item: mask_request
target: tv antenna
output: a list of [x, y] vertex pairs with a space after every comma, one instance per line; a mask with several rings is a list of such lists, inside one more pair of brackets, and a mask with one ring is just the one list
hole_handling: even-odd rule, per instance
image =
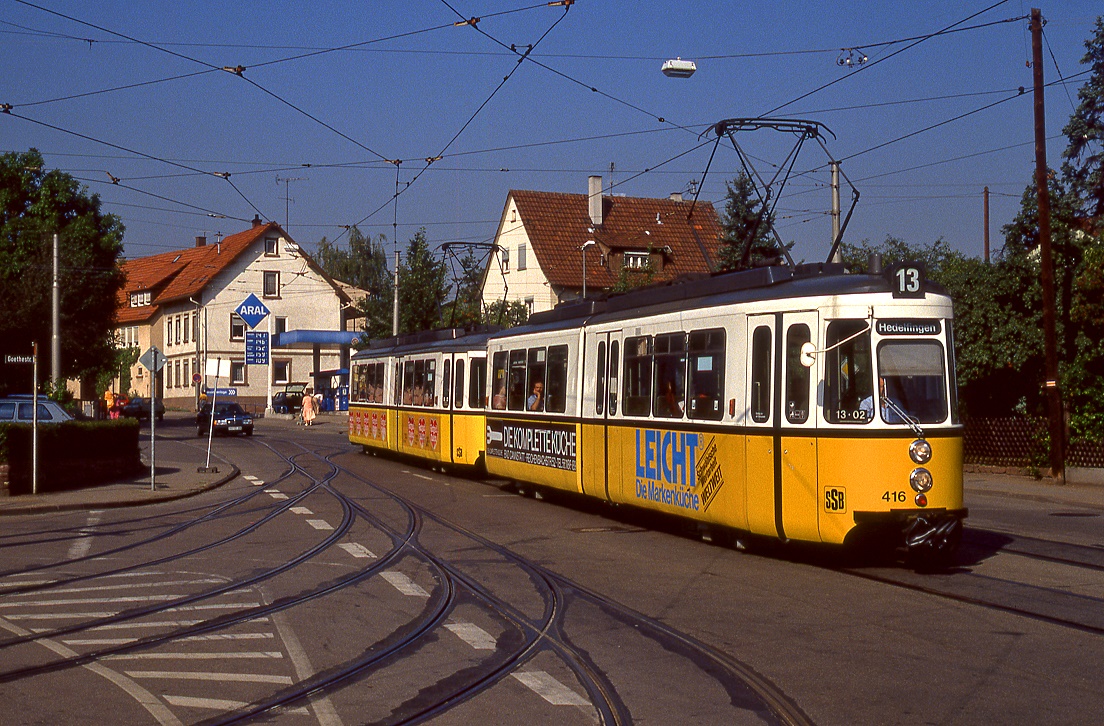
[[290, 189], [290, 183], [296, 181], [302, 181], [309, 180], [308, 178], [300, 177], [287, 178], [277, 175], [276, 180], [277, 185], [282, 182], [285, 183], [285, 221], [284, 230], [288, 232], [289, 222]]

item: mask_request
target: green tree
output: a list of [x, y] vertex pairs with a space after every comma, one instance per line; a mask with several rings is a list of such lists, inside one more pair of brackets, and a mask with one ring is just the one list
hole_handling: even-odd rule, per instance
[[486, 257], [479, 258], [470, 246], [458, 261], [459, 271], [455, 296], [445, 307], [442, 312], [443, 323], [451, 327], [460, 327], [467, 328], [480, 324], [483, 318], [482, 303], [482, 286], [484, 270], [486, 265]]
[[1089, 79], [1078, 91], [1079, 103], [1064, 131], [1069, 143], [1063, 153], [1063, 175], [1069, 180], [1072, 192], [1077, 198], [1085, 214], [1098, 220], [1104, 217], [1104, 15], [1096, 19], [1094, 36], [1085, 41], [1086, 53], [1081, 62], [1090, 66], [1092, 70]]
[[[774, 222], [773, 216], [767, 213], [755, 190], [755, 183], [742, 171], [730, 183], [726, 181], [726, 194], [724, 210], [721, 216], [721, 223], [723, 231], [720, 255], [720, 270], [735, 270], [758, 266], [766, 262], [775, 260], [780, 255], [776, 242], [771, 232]], [[749, 237], [752, 241], [747, 264], [741, 259]]]
[[[381, 235], [374, 239], [363, 234], [355, 226], [350, 229], [348, 249], [341, 248], [324, 237], [318, 244], [315, 260], [330, 276], [368, 292], [368, 296], [358, 303], [358, 308], [364, 317], [362, 327], [370, 339], [390, 337], [392, 330], [393, 277], [388, 268], [385, 236]], [[366, 339], [362, 345], [368, 344]]]
[[523, 301], [517, 300], [507, 302], [499, 300], [488, 305], [483, 317], [483, 323], [490, 325], [495, 325], [507, 328], [514, 327], [525, 324], [529, 318], [528, 308]]
[[447, 283], [448, 272], [445, 262], [435, 257], [427, 241], [425, 230], [421, 228], [409, 242], [405, 258], [399, 266], [399, 300], [400, 306], [399, 327], [400, 333], [417, 332], [433, 329], [441, 324], [441, 310], [452, 287]]
[[[33, 339], [39, 341], [40, 365], [49, 370], [52, 273], [52, 234], [59, 234], [60, 262], [61, 376], [93, 380], [98, 372], [113, 369], [115, 357], [114, 332], [116, 300], [125, 280], [118, 263], [122, 250], [124, 227], [116, 216], [103, 213], [99, 196], [91, 194], [71, 176], [59, 171], [47, 171], [42, 155], [35, 150], [0, 154], [0, 311], [0, 340], [5, 351], [28, 354]], [[0, 374], [0, 393], [28, 388], [25, 381], [9, 379], [15, 367], [5, 366]]]

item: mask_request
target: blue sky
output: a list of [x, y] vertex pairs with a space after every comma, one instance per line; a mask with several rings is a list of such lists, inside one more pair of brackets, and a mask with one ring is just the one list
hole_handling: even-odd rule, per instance
[[[1001, 247], [1000, 227], [1014, 217], [1033, 168], [1030, 40], [1025, 19], [1031, 6], [1020, 2], [950, 2], [619, 2], [579, 0], [568, 10], [520, 0], [331, 3], [306, 12], [302, 3], [0, 2], [0, 103], [12, 104], [12, 114], [0, 116], [0, 150], [40, 149], [49, 165], [81, 178], [126, 225], [126, 255], [133, 258], [191, 245], [195, 235], [233, 234], [257, 213], [285, 224], [293, 237], [311, 250], [321, 237], [340, 238], [347, 224], [391, 238], [395, 217], [401, 242], [423, 226], [431, 243], [491, 240], [510, 188], [584, 193], [589, 174], [601, 174], [617, 195], [662, 196], [700, 184], [701, 199], [721, 205], [725, 183], [740, 169], [731, 145], [721, 145], [702, 183], [713, 144], [699, 134], [721, 118], [771, 115], [820, 121], [836, 134], [825, 143], [862, 195], [846, 236], [852, 242], [895, 235], [915, 244], [942, 238], [969, 255], [982, 254], [982, 188], [990, 187], [992, 247]], [[830, 197], [824, 151], [808, 142], [777, 210], [779, 231], [800, 259], [821, 260], [828, 253]], [[1080, 61], [1100, 3], [1072, 0], [1043, 7], [1047, 82], [1085, 71]], [[1060, 137], [1082, 78], [1047, 89], [1048, 161], [1057, 167], [1065, 140]], [[786, 135], [760, 130], [738, 138], [762, 174], [770, 177], [793, 145]], [[676, 56], [697, 61], [692, 79], [670, 79], [660, 73], [662, 61]], [[536, 46], [520, 66], [508, 46]], [[869, 59], [849, 69], [836, 62], [847, 55]], [[918, 40], [963, 20], [961, 31]], [[451, 25], [472, 16], [481, 18], [476, 27]], [[398, 161], [401, 196], [392, 204]], [[242, 65], [242, 77], [219, 69]]]

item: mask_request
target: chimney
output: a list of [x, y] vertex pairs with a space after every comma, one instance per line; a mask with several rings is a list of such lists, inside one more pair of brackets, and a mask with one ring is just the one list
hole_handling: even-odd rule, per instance
[[206, 236], [195, 236], [195, 247], [202, 247], [206, 246]]
[[677, 202], [683, 202], [683, 197], [682, 192], [672, 192], [669, 196], [669, 200]]
[[602, 225], [603, 217], [602, 178], [600, 175], [592, 175], [588, 177], [588, 206], [590, 219], [593, 225], [598, 226]]
[[256, 228], [262, 225], [263, 223], [258, 214], [252, 219], [252, 227]]

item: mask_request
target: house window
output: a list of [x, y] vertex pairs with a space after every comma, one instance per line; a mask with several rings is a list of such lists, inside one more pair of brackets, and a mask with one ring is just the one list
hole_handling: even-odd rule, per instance
[[186, 343], [190, 342], [191, 315], [186, 312], [183, 316], [183, 342]]
[[527, 269], [527, 250], [526, 245], [520, 243], [518, 247], [517, 264], [517, 268], [519, 271]]
[[650, 255], [646, 252], [624, 252], [624, 268], [632, 270], [642, 270], [647, 269], [650, 265]]
[[265, 271], [264, 276], [263, 294], [265, 298], [278, 297], [280, 293], [280, 285], [279, 272], [273, 271]]
[[165, 346], [171, 345], [172, 341], [172, 318], [166, 315], [165, 320], [165, 333], [164, 340]]
[[145, 291], [143, 292], [135, 292], [130, 294], [130, 303], [131, 307], [147, 306], [151, 304], [151, 291]]
[[291, 361], [274, 361], [274, 383], [279, 384], [286, 384], [291, 382]]
[[181, 316], [177, 315], [178, 316], [174, 316], [175, 324], [175, 329], [174, 344], [181, 344], [182, 323]]
[[279, 334], [287, 332], [287, 317], [275, 317], [274, 324], [274, 333]]
[[244, 340], [246, 327], [243, 319], [235, 313], [230, 313], [230, 340]]
[[534, 303], [535, 305], [534, 297], [530, 296], [524, 297], [524, 304], [526, 308], [527, 312], [527, 316], [531, 317], [534, 312]]
[[183, 362], [183, 374], [182, 385], [186, 387], [189, 384], [191, 375], [190, 374], [190, 362], [187, 358]]
[[174, 361], [174, 387], [178, 387], [182, 386], [181, 365], [181, 361]]
[[501, 268], [502, 272], [509, 272], [510, 268], [510, 259], [509, 250], [506, 248], [502, 248], [500, 251]]
[[278, 256], [278, 238], [266, 238], [264, 242], [265, 244], [265, 250], [264, 254], [271, 257]]
[[232, 385], [246, 385], [246, 366], [244, 362], [232, 361], [230, 366], [231, 368], [230, 381]]

